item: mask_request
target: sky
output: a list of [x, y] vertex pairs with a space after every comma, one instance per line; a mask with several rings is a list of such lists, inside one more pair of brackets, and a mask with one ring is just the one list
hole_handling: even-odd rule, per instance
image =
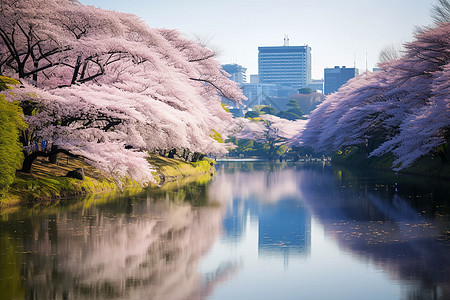
[[282, 46], [285, 34], [289, 37], [291, 46], [308, 45], [312, 48], [312, 79], [323, 79], [323, 69], [336, 66], [358, 67], [361, 71], [366, 71], [366, 61], [369, 71], [377, 65], [379, 52], [390, 45], [397, 49], [401, 49], [402, 44], [413, 40], [414, 26], [423, 26], [432, 24], [430, 12], [435, 0], [267, 0], [124, 0], [79, 0], [84, 4], [138, 15], [151, 27], [177, 29], [187, 37], [193, 39], [199, 39], [218, 54], [217, 59], [221, 64], [236, 63], [247, 68], [247, 76], [258, 73], [258, 46]]

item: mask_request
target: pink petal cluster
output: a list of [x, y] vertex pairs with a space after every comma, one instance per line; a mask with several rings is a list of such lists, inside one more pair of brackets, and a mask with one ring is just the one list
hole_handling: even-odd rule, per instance
[[142, 183], [152, 181], [151, 168], [145, 158], [147, 152], [164, 149], [187, 149], [192, 152], [209, 153], [226, 153], [226, 146], [211, 138], [214, 132], [225, 134], [233, 117], [222, 108], [220, 97], [224, 96], [239, 103], [244, 97], [236, 84], [229, 79], [214, 58], [215, 53], [196, 42], [187, 39], [175, 30], [149, 28], [138, 16], [83, 5], [77, 1], [63, 0], [5, 0], [0, 2], [0, 74], [18, 78], [23, 84], [23, 88], [14, 90], [7, 98], [33, 104], [33, 112], [26, 113], [26, 120], [30, 125], [30, 139], [23, 149], [30, 150], [34, 143], [46, 142], [82, 156], [101, 170], [118, 178], [128, 176]]
[[436, 153], [439, 146], [448, 144], [450, 136], [450, 23], [439, 23], [436, 27], [428, 28], [415, 36], [415, 40], [405, 45], [405, 52], [402, 58], [381, 64], [381, 70], [354, 78], [325, 100], [311, 115], [305, 130], [292, 139], [295, 143], [311, 146], [317, 151], [330, 153], [353, 146], [366, 150], [369, 156], [380, 156], [391, 152], [395, 157], [394, 170], [399, 170], [410, 166], [419, 158], [427, 154]]

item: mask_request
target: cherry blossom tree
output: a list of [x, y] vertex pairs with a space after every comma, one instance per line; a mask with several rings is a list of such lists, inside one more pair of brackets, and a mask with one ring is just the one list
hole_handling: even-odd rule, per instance
[[52, 58], [63, 50], [58, 42], [64, 35], [60, 27], [54, 25], [49, 18], [49, 14], [44, 12], [53, 2], [35, 1], [26, 1], [9, 0], [0, 2], [0, 13], [1, 17], [0, 36], [2, 42], [1, 65], [3, 72], [5, 67], [12, 69], [20, 78], [34, 76], [40, 71], [50, 68], [60, 62]]
[[448, 144], [450, 140], [450, 64], [446, 64], [442, 71], [433, 73], [433, 80], [431, 86], [432, 92], [428, 103], [413, 113], [407, 116], [399, 126], [399, 134], [384, 143], [370, 155], [377, 156], [391, 152], [395, 155], [396, 159], [393, 164], [397, 170], [410, 166], [419, 158], [426, 154], [431, 153], [437, 154], [441, 158], [443, 162], [448, 162]]
[[233, 117], [220, 106], [221, 95], [238, 102], [244, 97], [237, 85], [226, 77], [219, 64], [214, 59], [214, 52], [184, 37], [172, 30], [150, 28], [136, 16], [83, 5], [76, 1], [62, 0], [5, 0], [0, 5], [0, 72], [22, 79], [23, 87], [18, 93], [6, 95], [9, 99], [21, 100], [29, 127], [22, 137], [26, 157], [22, 169], [29, 172], [36, 156], [52, 156], [60, 152], [81, 156], [100, 169], [117, 178], [129, 176], [143, 183], [151, 179], [151, 168], [145, 160], [145, 152], [160, 149], [172, 149], [187, 150], [197, 153], [226, 153], [226, 145], [217, 141], [212, 136], [225, 134]]
[[382, 71], [364, 74], [351, 80], [335, 93], [329, 96], [312, 114], [304, 132], [293, 138], [294, 143], [312, 146], [315, 150], [329, 154], [350, 146], [361, 148], [371, 156], [379, 156], [390, 153], [395, 156], [394, 169], [399, 170], [412, 165], [418, 158], [428, 154], [438, 154], [444, 161], [448, 160], [446, 147], [449, 141], [450, 120], [449, 115], [449, 103], [448, 72], [450, 41], [450, 23], [440, 23], [418, 33], [413, 41], [404, 45], [405, 49], [404, 56], [396, 60], [387, 61], [381, 64]]
[[267, 143], [268, 149], [267, 154], [269, 159], [275, 159], [278, 151], [281, 147], [285, 148], [291, 138], [299, 132], [303, 130], [307, 121], [301, 120], [292, 121], [272, 115], [266, 114], [268, 115], [261, 115], [259, 119], [236, 118], [234, 126], [232, 127], [230, 135], [239, 140], [251, 140], [262, 143]]

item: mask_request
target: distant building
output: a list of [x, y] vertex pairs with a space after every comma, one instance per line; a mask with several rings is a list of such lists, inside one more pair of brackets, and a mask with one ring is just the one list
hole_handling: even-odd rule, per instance
[[307, 86], [307, 88], [309, 88], [313, 90], [319, 91], [319, 92], [323, 93], [324, 89], [324, 80], [322, 79], [311, 79], [310, 83]]
[[336, 91], [349, 80], [354, 77], [359, 75], [359, 70], [355, 68], [349, 68], [336, 66], [333, 68], [324, 68], [324, 95], [328, 95]]
[[224, 64], [226, 65], [222, 65], [222, 67], [226, 72], [230, 74], [230, 79], [240, 84], [246, 83], [246, 68], [240, 65], [236, 64]]
[[250, 76], [250, 83], [256, 84], [259, 83], [259, 75], [257, 74], [253, 74], [251, 75]]
[[242, 85], [243, 94], [249, 99], [243, 104], [247, 107], [250, 107], [254, 105], [261, 105], [264, 99], [268, 97], [272, 98], [278, 96], [278, 90], [276, 84], [247, 83]]
[[297, 88], [302, 88], [307, 86], [311, 78], [311, 49], [308, 45], [302, 46], [290, 46], [286, 36], [284, 46], [264, 47], [258, 47], [258, 52], [259, 83], [268, 84], [276, 84], [290, 86]]

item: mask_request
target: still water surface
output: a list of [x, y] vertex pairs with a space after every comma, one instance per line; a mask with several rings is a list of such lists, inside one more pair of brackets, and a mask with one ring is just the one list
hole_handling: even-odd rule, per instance
[[75, 200], [53, 206], [2, 213], [0, 221], [0, 299], [205, 299], [450, 299], [450, 190], [449, 183], [422, 177], [399, 177], [394, 174], [350, 170], [324, 164], [245, 162], [228, 162], [217, 165], [217, 173], [212, 180], [194, 183], [179, 188], [145, 192], [129, 197]]

